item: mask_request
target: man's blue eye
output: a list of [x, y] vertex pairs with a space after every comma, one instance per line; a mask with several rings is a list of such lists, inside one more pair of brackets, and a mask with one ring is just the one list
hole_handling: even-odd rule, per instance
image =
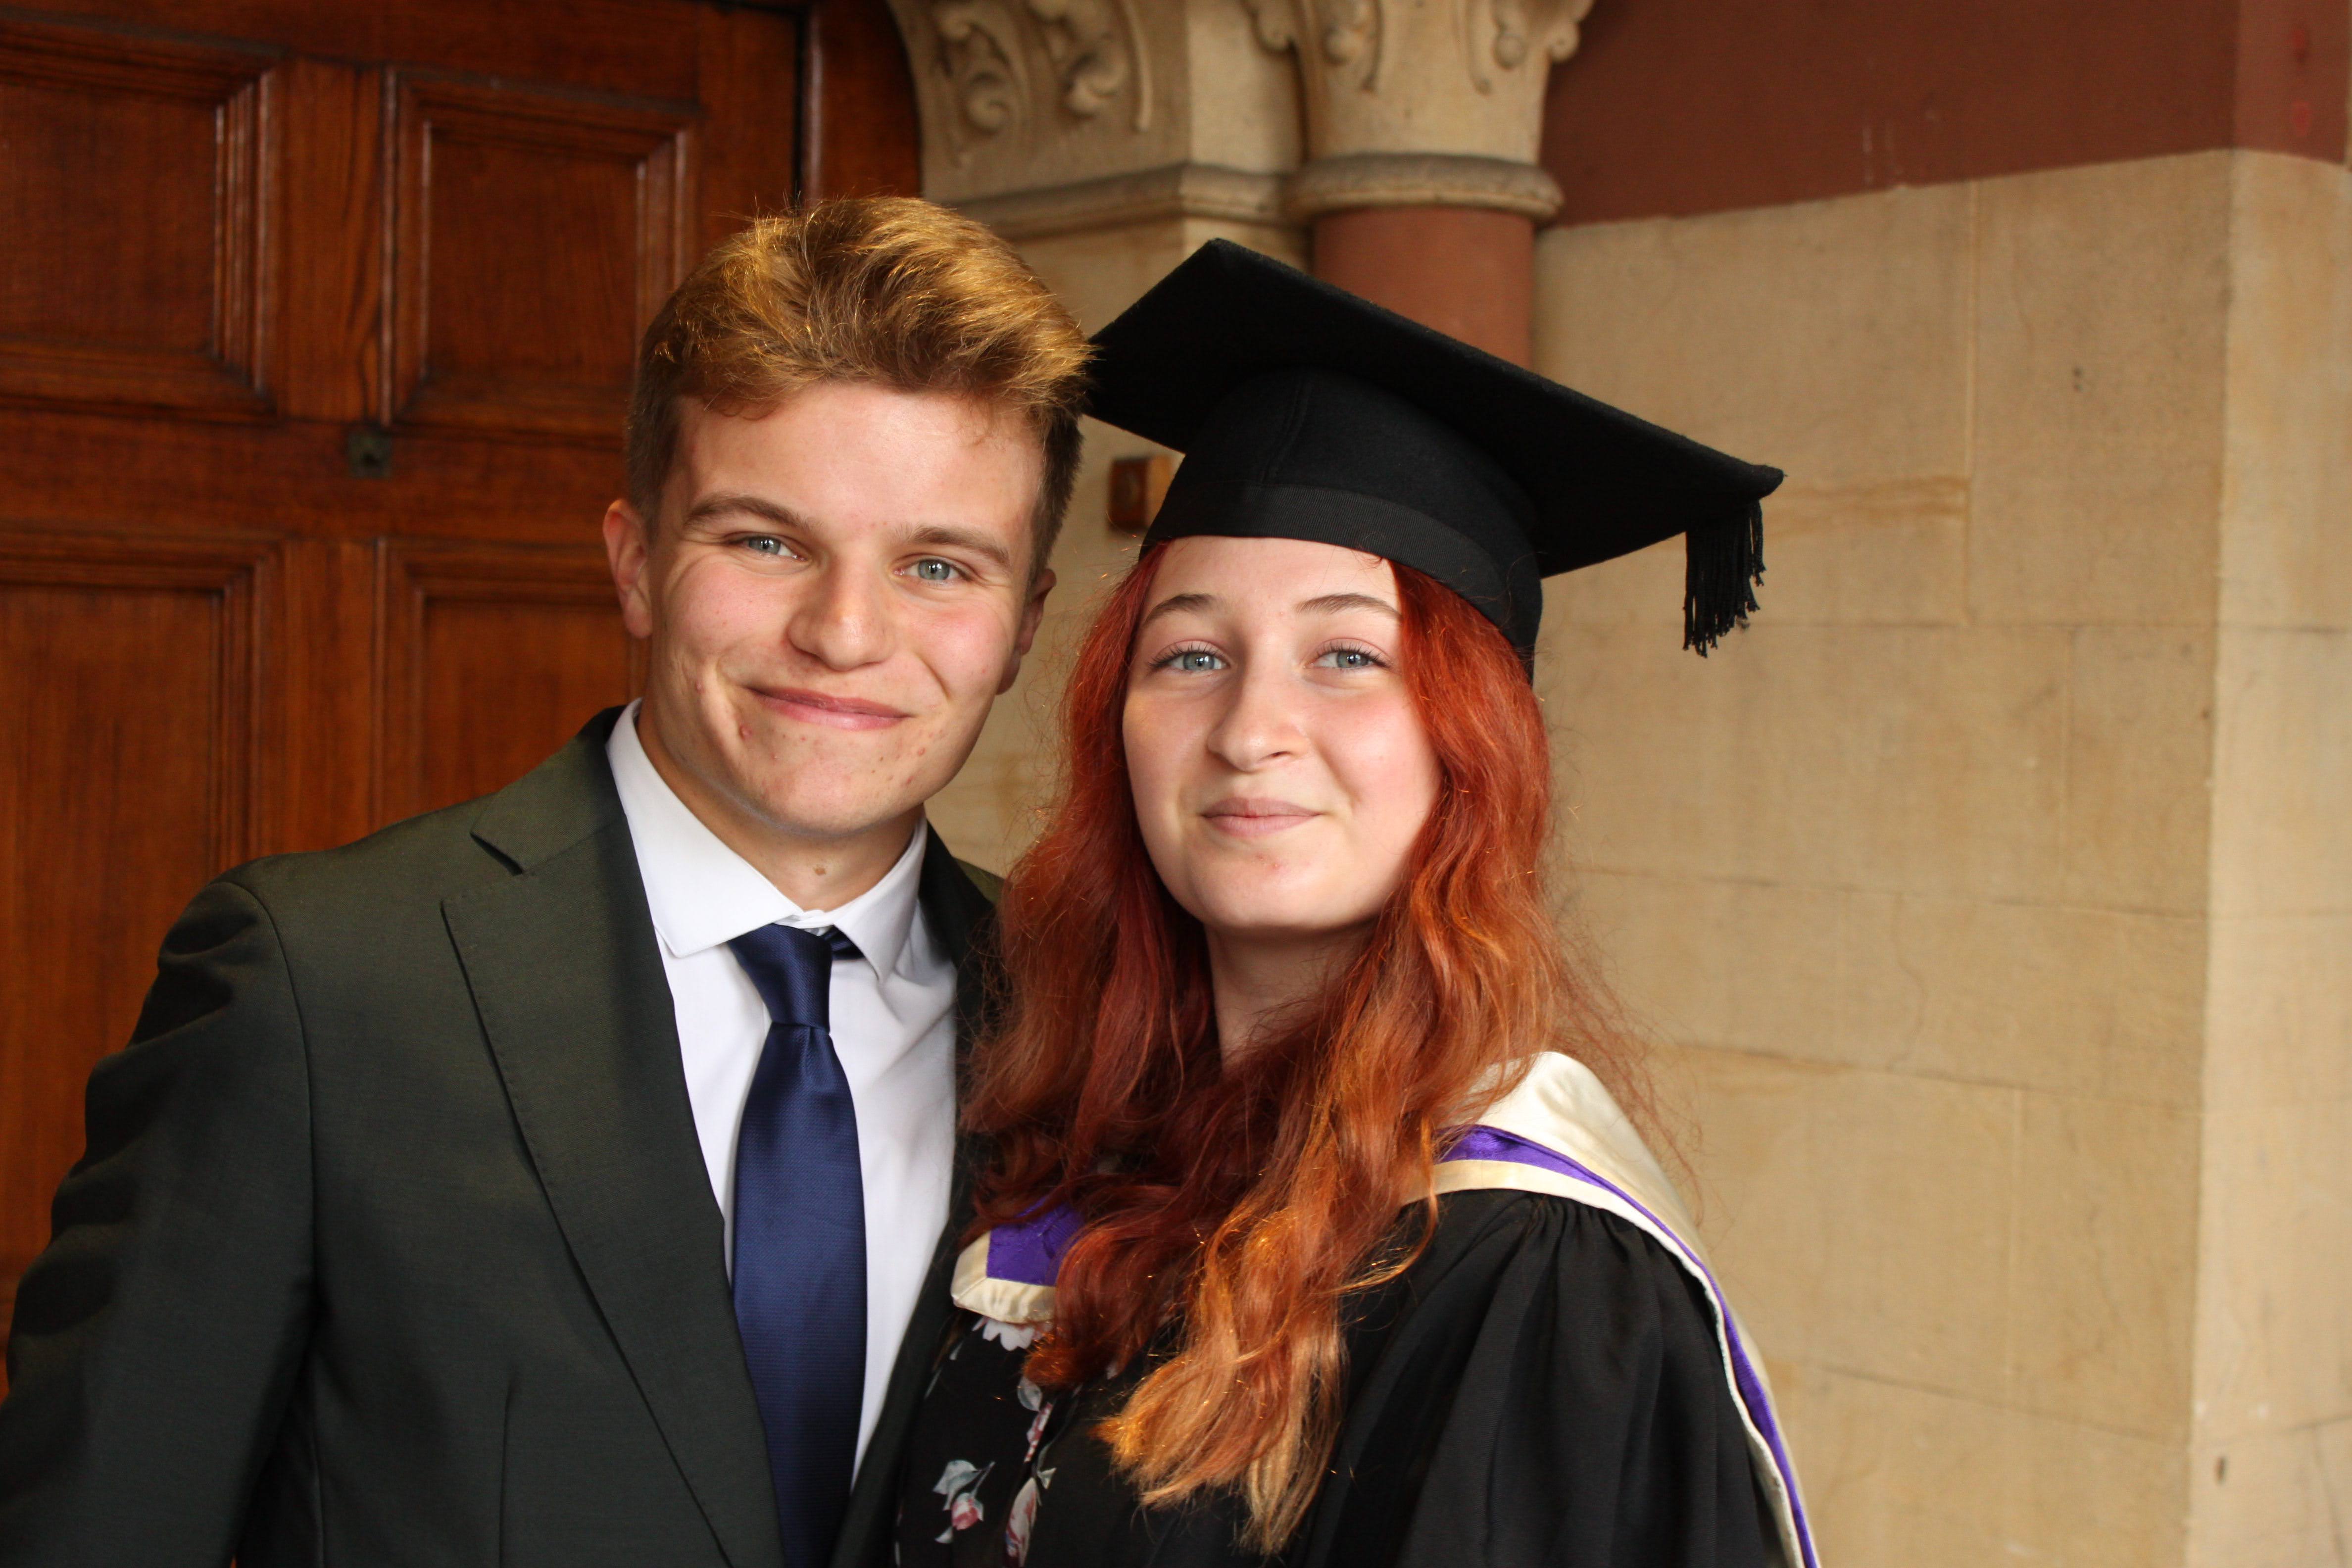
[[744, 541], [745, 546], [755, 552], [773, 554], [781, 553], [782, 549], [782, 542], [772, 537], [765, 536], [756, 536]]
[[915, 567], [915, 573], [921, 580], [936, 583], [951, 581], [957, 570], [952, 563], [934, 558], [919, 561]]

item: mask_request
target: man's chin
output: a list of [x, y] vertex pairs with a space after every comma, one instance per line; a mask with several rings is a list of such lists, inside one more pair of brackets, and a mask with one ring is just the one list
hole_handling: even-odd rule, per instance
[[889, 799], [878, 799], [873, 795], [787, 789], [757, 791], [753, 795], [760, 815], [772, 830], [789, 837], [822, 842], [846, 842], [909, 818], [921, 808], [925, 796], [894, 795]]

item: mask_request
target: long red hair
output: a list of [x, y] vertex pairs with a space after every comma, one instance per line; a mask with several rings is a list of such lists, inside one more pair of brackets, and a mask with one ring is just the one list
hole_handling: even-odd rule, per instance
[[[1337, 1425], [1344, 1378], [1343, 1298], [1409, 1265], [1436, 1217], [1432, 1177], [1443, 1134], [1536, 1050], [1570, 1047], [1647, 1121], [1646, 1082], [1599, 992], [1568, 963], [1545, 887], [1551, 791], [1546, 734], [1538, 704], [1514, 648], [1469, 603], [1412, 569], [1395, 567], [1402, 610], [1402, 670], [1441, 764], [1441, 790], [1400, 882], [1362, 951], [1308, 1006], [1229, 1071], [1221, 1064], [1202, 930], [1165, 891], [1139, 837], [1126, 765], [1121, 721], [1134, 641], [1159, 562], [1153, 552], [1111, 594], [1079, 647], [1064, 700], [1065, 781], [1042, 836], [1010, 873], [998, 910], [1005, 981], [999, 1023], [980, 1052], [965, 1125], [994, 1142], [994, 1161], [981, 1181], [975, 1230], [1017, 1219], [1043, 1204], [1072, 1202], [1087, 1221], [1061, 1262], [1054, 1328], [1031, 1352], [1026, 1372], [1041, 1387], [1067, 1388], [1142, 1358], [1171, 1322], [1179, 1332], [1105, 1430], [1118, 1464], [1152, 1504], [1234, 1487], [1247, 1507], [1251, 1544], [1270, 1552], [1293, 1536], [1314, 1496]], [[1399, 1232], [1399, 1209], [1420, 1198], [1423, 1226]]]

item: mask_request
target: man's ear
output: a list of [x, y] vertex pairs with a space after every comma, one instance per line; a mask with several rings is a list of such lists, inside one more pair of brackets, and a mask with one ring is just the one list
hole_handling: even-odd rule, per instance
[[649, 577], [650, 534], [647, 524], [626, 500], [616, 500], [608, 506], [601, 525], [625, 626], [631, 637], [641, 640], [649, 638], [654, 626]]
[[1031, 648], [1041, 625], [1046, 597], [1057, 580], [1051, 569], [1041, 569], [1031, 584], [1022, 610], [1013, 647], [997, 691], [999, 696], [1009, 690], [1018, 676], [1022, 662]]

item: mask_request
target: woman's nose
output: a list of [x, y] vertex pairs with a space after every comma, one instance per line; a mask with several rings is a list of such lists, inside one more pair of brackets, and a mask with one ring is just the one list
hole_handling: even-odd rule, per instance
[[1305, 746], [1296, 684], [1278, 668], [1261, 664], [1244, 667], [1228, 685], [1228, 701], [1207, 737], [1209, 751], [1238, 771], [1250, 771], [1299, 753]]

